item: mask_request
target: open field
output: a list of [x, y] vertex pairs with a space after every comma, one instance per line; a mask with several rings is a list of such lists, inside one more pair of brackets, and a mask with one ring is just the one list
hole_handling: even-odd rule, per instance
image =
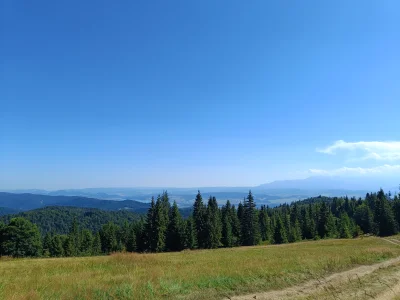
[[[362, 239], [344, 240], [325, 240], [273, 246], [262, 246], [212, 250], [186, 251], [174, 253], [150, 254], [118, 254], [100, 257], [4, 260], [0, 261], [0, 299], [7, 299], [144, 299], [159, 298], [168, 299], [172, 298], [195, 299], [225, 298], [232, 296], [287, 288], [312, 280], [318, 280], [331, 274], [359, 266], [372, 264], [400, 256], [400, 246], [396, 243], [398, 237], [389, 238], [394, 241], [394, 244], [380, 238], [371, 237]], [[350, 280], [344, 289], [352, 290], [352, 285], [360, 284]], [[366, 274], [365, 280], [373, 280], [377, 273]], [[399, 266], [395, 265], [387, 269], [395, 272], [399, 272]], [[318, 295], [323, 298], [324, 289]], [[375, 272], [386, 272], [379, 269]]]

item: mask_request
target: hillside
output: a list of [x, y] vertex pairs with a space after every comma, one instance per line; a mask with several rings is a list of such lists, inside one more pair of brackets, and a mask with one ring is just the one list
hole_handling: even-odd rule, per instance
[[73, 220], [76, 219], [82, 229], [88, 229], [94, 232], [99, 231], [102, 225], [112, 222], [121, 227], [125, 222], [132, 222], [139, 219], [139, 215], [130, 211], [125, 210], [115, 211], [108, 211], [91, 208], [68, 207], [56, 206], [51, 206], [15, 214], [7, 215], [0, 217], [0, 222], [8, 223], [13, 217], [23, 217], [27, 219], [38, 226], [42, 236], [48, 232], [60, 234], [67, 234], [70, 230]]
[[15, 214], [19, 212], [20, 211], [10, 208], [4, 207], [0, 207], [0, 216], [8, 215], [11, 214]]

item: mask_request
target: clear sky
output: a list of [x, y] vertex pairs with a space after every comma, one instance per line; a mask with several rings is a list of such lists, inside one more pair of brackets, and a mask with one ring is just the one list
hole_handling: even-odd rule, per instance
[[377, 173], [387, 170], [400, 173], [400, 95], [400, 1], [88, 1], [19, 1], [5, 0], [0, 5], [0, 189], [43, 188], [47, 189], [97, 187], [171, 186], [180, 187], [257, 185], [274, 180], [300, 178], [318, 174]]

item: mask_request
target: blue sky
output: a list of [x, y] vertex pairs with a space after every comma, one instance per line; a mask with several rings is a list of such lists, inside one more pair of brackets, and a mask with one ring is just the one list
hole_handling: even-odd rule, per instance
[[367, 173], [398, 172], [400, 161], [399, 133], [400, 123], [400, 5], [398, 1], [240, 1], [6, 1], [1, 2], [0, 12], [0, 189], [42, 188], [49, 189], [112, 186], [171, 186], [180, 187], [256, 185], [279, 179], [303, 178], [314, 175], [335, 175]]

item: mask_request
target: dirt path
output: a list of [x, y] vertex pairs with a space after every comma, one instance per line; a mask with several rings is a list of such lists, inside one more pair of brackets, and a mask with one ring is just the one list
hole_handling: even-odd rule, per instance
[[[400, 277], [400, 257], [372, 265], [362, 266], [343, 272], [333, 274], [325, 278], [310, 281], [300, 285], [280, 290], [231, 297], [232, 300], [242, 300], [265, 299], [271, 300], [284, 299], [296, 299], [300, 298], [317, 299], [347, 299], [354, 294], [351, 298], [356, 299], [371, 299], [387, 300], [392, 299], [395, 295], [400, 295], [400, 281], [396, 280]], [[378, 280], [381, 284], [381, 293], [377, 295], [376, 293], [369, 293], [365, 287], [365, 283], [361, 283], [361, 278], [369, 276], [371, 274], [370, 278], [364, 282], [370, 281], [366, 286], [370, 288], [373, 282]], [[347, 297], [345, 292], [339, 297], [343, 290], [345, 285], [351, 282], [360, 282], [360, 287], [355, 286], [352, 292], [347, 291]], [[373, 272], [379, 272], [384, 269], [390, 268], [396, 267], [391, 274], [388, 271], [384, 276], [380, 274], [372, 278]], [[391, 283], [395, 280], [393, 287], [385, 282], [385, 277]], [[400, 246], [400, 244], [388, 239], [383, 240]], [[361, 291], [366, 293], [359, 296]], [[329, 296], [327, 295], [332, 292]], [[320, 296], [325, 295], [325, 297]]]

